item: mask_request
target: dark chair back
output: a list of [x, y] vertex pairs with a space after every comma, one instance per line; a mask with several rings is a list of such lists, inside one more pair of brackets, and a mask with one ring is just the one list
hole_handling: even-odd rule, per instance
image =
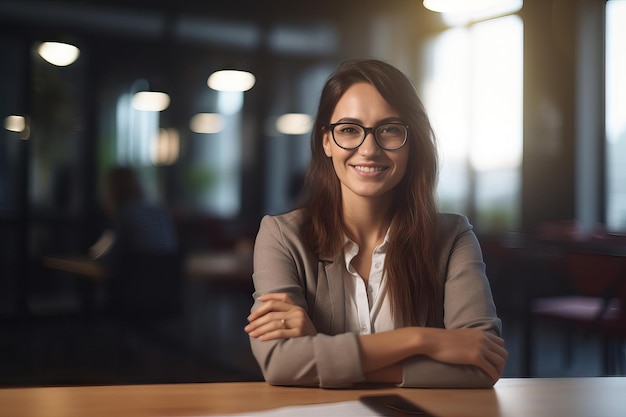
[[588, 296], [626, 299], [626, 255], [619, 255], [588, 252], [567, 252], [566, 259], [569, 273], [573, 280], [573, 283], [578, 293]]
[[108, 312], [132, 320], [154, 320], [180, 313], [182, 309], [182, 262], [180, 253], [138, 252], [130, 252], [122, 254], [110, 277], [108, 284]]

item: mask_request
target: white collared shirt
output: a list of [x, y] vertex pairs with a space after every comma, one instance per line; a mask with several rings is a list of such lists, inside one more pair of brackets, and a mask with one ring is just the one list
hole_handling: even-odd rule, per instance
[[363, 279], [352, 265], [351, 262], [358, 253], [360, 247], [346, 236], [344, 247], [345, 268], [343, 273], [344, 279], [346, 319], [346, 330], [358, 334], [368, 334], [395, 329], [391, 311], [391, 307], [386, 287], [386, 276], [383, 272], [386, 253], [389, 244], [388, 231], [383, 243], [375, 248], [373, 252], [370, 274], [366, 285]]

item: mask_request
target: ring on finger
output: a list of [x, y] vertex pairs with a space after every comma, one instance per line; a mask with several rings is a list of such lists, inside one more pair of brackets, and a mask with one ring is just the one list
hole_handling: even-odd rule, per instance
[[286, 323], [285, 319], [281, 319], [281, 327], [286, 329]]

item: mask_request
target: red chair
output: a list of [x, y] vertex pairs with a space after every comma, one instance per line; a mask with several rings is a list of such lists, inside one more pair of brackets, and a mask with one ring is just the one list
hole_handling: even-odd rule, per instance
[[[530, 312], [532, 323], [539, 319], [551, 319], [578, 329], [585, 335], [595, 334], [601, 337], [604, 351], [603, 358], [605, 375], [624, 373], [624, 353], [623, 346], [626, 339], [626, 254], [622, 255], [576, 251], [567, 251], [564, 256], [564, 265], [571, 280], [574, 293], [570, 295], [538, 298], [531, 301]], [[571, 360], [571, 343], [567, 342], [566, 357]]]

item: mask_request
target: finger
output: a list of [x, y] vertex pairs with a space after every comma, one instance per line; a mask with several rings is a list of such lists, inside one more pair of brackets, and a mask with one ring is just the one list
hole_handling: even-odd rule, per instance
[[256, 338], [262, 340], [266, 339], [266, 335], [271, 333], [275, 335], [275, 337], [287, 337], [282, 335], [283, 332], [286, 332], [286, 329], [278, 328], [273, 324], [267, 324], [267, 325], [260, 327], [253, 331], [247, 334], [252, 338]]
[[504, 346], [505, 344], [504, 339], [495, 335], [495, 334], [488, 332], [483, 333], [486, 335], [488, 340], [491, 342], [500, 346]]
[[505, 350], [501, 352], [496, 352], [497, 357], [495, 360], [498, 369], [500, 373], [502, 373], [506, 365], [508, 357], [508, 352]]
[[273, 334], [273, 338], [283, 338], [292, 337], [286, 333], [290, 330], [287, 326], [286, 319], [280, 319], [278, 320], [274, 320], [267, 322], [253, 330], [248, 333], [250, 337], [257, 338], [264, 340], [267, 334]]
[[250, 332], [266, 324], [273, 320], [270, 316], [271, 312], [257, 317], [252, 317], [252, 315], [248, 317], [249, 323], [244, 328], [245, 332]]
[[493, 382], [497, 381], [499, 378], [501, 373], [498, 370], [490, 361], [485, 358], [480, 362], [478, 366], [488, 375]]
[[494, 335], [490, 335], [487, 339], [487, 343], [486, 348], [494, 352], [505, 360], [508, 356], [508, 353], [504, 346], [504, 340]]
[[[248, 333], [249, 333], [263, 326], [270, 324], [272, 325], [271, 329], [276, 328], [286, 328], [288, 318], [284, 312], [270, 312], [250, 322], [244, 329]], [[277, 321], [280, 325], [276, 326]]]
[[486, 360], [494, 367], [499, 377], [503, 371], [506, 364], [506, 360], [508, 357], [508, 352], [501, 347], [498, 346], [498, 349], [491, 350], [487, 352], [485, 356]]
[[498, 374], [501, 374], [505, 366], [506, 362], [506, 358], [495, 352], [489, 352], [486, 356], [486, 360], [491, 364]]
[[[489, 350], [493, 352], [498, 356], [504, 361], [505, 361], [508, 356], [508, 353], [504, 346], [504, 342], [503, 340], [498, 338], [498, 340], [494, 341], [489, 341], [491, 342], [487, 346]], [[499, 342], [502, 341], [502, 343]]]
[[280, 311], [285, 312], [290, 310], [293, 306], [293, 305], [278, 301], [274, 300], [270, 300], [265, 302], [253, 310], [248, 317], [248, 321], [252, 321], [262, 316], [274, 311]]

